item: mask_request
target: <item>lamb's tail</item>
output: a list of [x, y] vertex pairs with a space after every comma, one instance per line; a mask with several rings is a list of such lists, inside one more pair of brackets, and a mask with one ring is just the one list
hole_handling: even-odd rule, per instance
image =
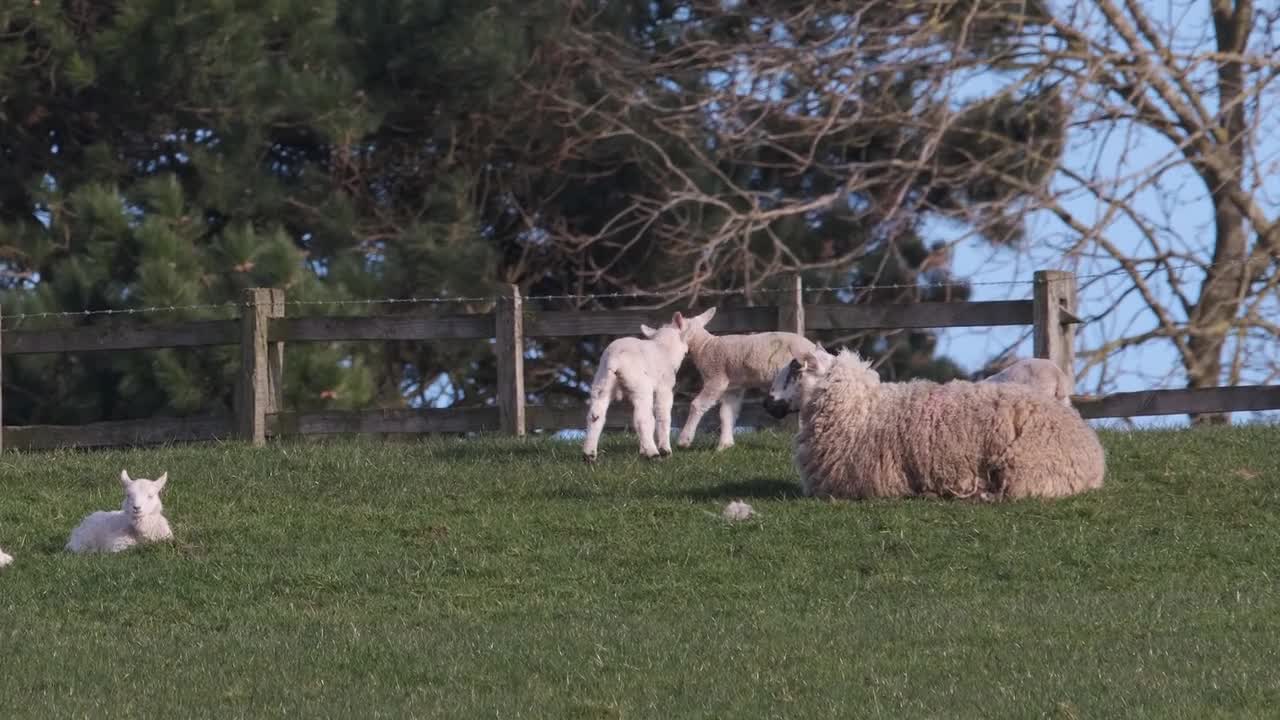
[[601, 367], [593, 381], [590, 393], [590, 399], [589, 422], [595, 421], [603, 417], [607, 411], [611, 400], [620, 400], [623, 396], [623, 390], [619, 385], [616, 372], [607, 367]]

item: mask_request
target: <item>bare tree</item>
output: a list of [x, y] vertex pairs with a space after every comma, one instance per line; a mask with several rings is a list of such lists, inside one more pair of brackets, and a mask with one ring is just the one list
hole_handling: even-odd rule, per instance
[[[1104, 392], [1125, 372], [1146, 372], [1150, 383], [1211, 387], [1221, 383], [1272, 382], [1280, 375], [1280, 205], [1280, 127], [1274, 79], [1280, 72], [1280, 7], [1257, 8], [1251, 0], [1114, 0], [794, 3], [696, 1], [669, 5], [660, 30], [640, 40], [601, 30], [587, 5], [553, 50], [567, 73], [540, 92], [541, 108], [568, 130], [556, 151], [557, 169], [569, 176], [621, 164], [649, 179], [624, 197], [610, 200], [608, 222], [580, 226], [564, 219], [547, 230], [581, 255], [581, 273], [593, 282], [627, 287], [638, 251], [663, 253], [668, 272], [650, 284], [656, 290], [693, 295], [705, 287], [753, 287], [778, 270], [798, 269], [861, 282], [913, 283], [925, 275], [917, 266], [895, 272], [893, 246], [906, 233], [922, 233], [922, 219], [945, 216], [961, 229], [950, 242], [974, 236], [1045, 261], [1063, 261], [1081, 273], [1087, 320], [1080, 372]], [[1173, 350], [1178, 367], [1144, 368], [1143, 350], [1157, 342]]]
[[[1053, 103], [1052, 92], [1040, 87], [965, 104], [955, 102], [955, 87], [1002, 51], [986, 8], [959, 9], [933, 2], [731, 2], [696, 0], [652, 5], [652, 16], [620, 29], [608, 23], [617, 4], [584, 2], [574, 8], [575, 18], [543, 55], [544, 64], [565, 69], [553, 81], [533, 89], [541, 116], [554, 118], [562, 132], [548, 165], [570, 185], [608, 177], [609, 187], [585, 215], [545, 210], [548, 194], [523, 194], [527, 221], [579, 262], [579, 277], [596, 289], [649, 289], [668, 299], [718, 289], [742, 289], [749, 297], [779, 271], [806, 271], [836, 282], [883, 283], [911, 288], [923, 279], [948, 281], [945, 246], [922, 249], [918, 227], [925, 214], [946, 214], [1000, 243], [1015, 240], [1022, 226], [1007, 214], [1017, 195], [1039, 185], [1056, 163], [1062, 129], [1060, 117], [1042, 110]], [[1022, 98], [1039, 93], [1034, 113], [1023, 112]], [[978, 164], [958, 144], [983, 153]], [[966, 125], [982, 119], [985, 135]], [[651, 273], [636, 272], [646, 262], [655, 266]]]
[[[1275, 174], [1280, 165], [1280, 114], [1276, 113], [1275, 79], [1280, 73], [1280, 8], [1257, 9], [1251, 0], [1185, 0], [1156, 4], [1110, 0], [1070, 0], [1036, 12], [1038, 33], [1024, 36], [1004, 68], [1016, 83], [1048, 83], [1060, 87], [1072, 112], [1067, 151], [1052, 183], [1036, 194], [1036, 207], [1050, 212], [1054, 221], [1043, 224], [1047, 247], [1070, 258], [1086, 277], [1086, 306], [1096, 327], [1086, 334], [1090, 347], [1079, 354], [1103, 391], [1121, 369], [1140, 370], [1142, 348], [1154, 342], [1170, 344], [1182, 368], [1152, 368], [1151, 382], [1174, 382], [1179, 375], [1193, 388], [1248, 382], [1274, 382], [1280, 366], [1280, 306], [1275, 267], [1280, 255], [1280, 211]], [[1197, 422], [1225, 422], [1225, 415], [1194, 417]]]

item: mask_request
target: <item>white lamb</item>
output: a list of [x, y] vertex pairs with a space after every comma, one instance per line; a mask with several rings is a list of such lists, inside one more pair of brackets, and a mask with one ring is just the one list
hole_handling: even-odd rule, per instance
[[74, 553], [109, 552], [119, 552], [140, 544], [169, 540], [173, 537], [168, 521], [164, 516], [160, 495], [167, 481], [167, 471], [155, 480], [141, 479], [131, 480], [126, 470], [121, 470], [120, 479], [125, 495], [121, 510], [95, 512], [87, 516], [73, 531], [65, 548]]
[[689, 355], [698, 370], [703, 382], [702, 388], [691, 404], [689, 413], [678, 440], [679, 447], [688, 447], [692, 444], [698, 424], [706, 413], [720, 402], [720, 433], [717, 450], [724, 450], [734, 445], [733, 432], [741, 408], [744, 392], [750, 389], [768, 390], [778, 371], [789, 363], [794, 355], [803, 354], [813, 350], [814, 344], [799, 334], [787, 332], [767, 332], [752, 334], [714, 336], [705, 329], [717, 311], [715, 307], [690, 320], [696, 327], [689, 337]]
[[1023, 384], [1053, 397], [1067, 407], [1073, 407], [1071, 400], [1072, 388], [1071, 379], [1051, 360], [1040, 358], [1025, 358], [1017, 360], [1000, 371], [980, 381], [992, 383], [1012, 383]]
[[1105, 467], [1104, 452], [1095, 433], [1079, 415], [1044, 394], [1018, 383], [929, 382], [883, 383], [867, 362], [848, 350], [835, 357], [819, 349], [800, 358], [777, 376], [767, 405], [775, 414], [788, 408], [801, 412], [802, 427], [795, 439], [794, 456], [805, 495], [847, 498], [929, 496], [984, 499], [1067, 496], [1103, 486]]
[[586, 435], [582, 450], [584, 460], [590, 463], [596, 460], [599, 439], [604, 428], [610, 400], [625, 395], [633, 406], [633, 425], [639, 437], [640, 454], [648, 458], [671, 455], [670, 431], [676, 374], [688, 350], [688, 337], [698, 325], [696, 320], [687, 320], [677, 311], [671, 322], [656, 330], [646, 325], [640, 326], [645, 338], [626, 337], [615, 340], [606, 347], [593, 381], [590, 396]]
[[13, 562], [13, 557], [9, 555], [2, 550], [0, 550], [0, 569], [9, 565]]

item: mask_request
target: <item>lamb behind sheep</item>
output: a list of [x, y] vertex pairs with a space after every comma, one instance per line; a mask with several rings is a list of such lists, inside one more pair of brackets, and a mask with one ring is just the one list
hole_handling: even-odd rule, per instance
[[648, 458], [671, 455], [670, 438], [671, 418], [676, 374], [688, 350], [688, 336], [698, 326], [698, 318], [687, 320], [677, 311], [670, 323], [656, 330], [645, 325], [640, 326], [645, 338], [626, 337], [615, 340], [606, 347], [592, 383], [586, 433], [582, 451], [584, 460], [590, 463], [596, 461], [599, 438], [603, 432], [610, 400], [624, 393], [633, 406], [633, 425], [639, 437], [640, 453]]
[[75, 553], [104, 552], [118, 552], [140, 544], [169, 540], [173, 537], [168, 521], [164, 516], [160, 495], [167, 481], [167, 471], [155, 480], [141, 479], [131, 480], [126, 470], [121, 470], [120, 479], [125, 495], [121, 510], [95, 512], [86, 517], [73, 531], [65, 549]]
[[734, 446], [733, 432], [741, 407], [745, 391], [751, 389], [768, 390], [778, 370], [786, 366], [795, 354], [810, 352], [815, 345], [799, 334], [784, 332], [767, 332], [754, 334], [714, 336], [704, 328], [715, 315], [716, 309], [712, 308], [693, 319], [697, 328], [689, 336], [689, 355], [702, 378], [703, 386], [691, 404], [689, 414], [678, 440], [679, 447], [688, 447], [692, 444], [698, 424], [706, 413], [720, 402], [720, 432], [717, 451]]
[[980, 381], [990, 383], [1013, 383], [1022, 384], [1054, 397], [1065, 406], [1072, 407], [1071, 396], [1073, 389], [1071, 379], [1051, 360], [1040, 358], [1022, 358]]
[[920, 380], [904, 383], [883, 383], [867, 362], [847, 350], [835, 357], [818, 348], [780, 371], [766, 405], [772, 413], [800, 410], [802, 426], [795, 439], [795, 459], [806, 495], [855, 498], [927, 495], [987, 499], [1066, 496], [1102, 486], [1105, 467], [1104, 452], [1093, 430], [1074, 412], [1037, 391], [1020, 384], [955, 381], [943, 384]]

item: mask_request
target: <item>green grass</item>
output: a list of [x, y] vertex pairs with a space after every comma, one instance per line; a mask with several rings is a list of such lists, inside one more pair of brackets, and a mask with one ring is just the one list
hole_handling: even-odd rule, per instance
[[[1273, 717], [1280, 697], [1280, 427], [1105, 434], [1110, 466], [1105, 490], [1055, 503], [1025, 502], [991, 506], [923, 500], [844, 503], [797, 498], [786, 438], [746, 434], [729, 453], [715, 454], [706, 442], [658, 464], [639, 460], [629, 434], [608, 438], [595, 469], [582, 465], [576, 445], [545, 440], [289, 443], [256, 450], [238, 445], [4, 456], [0, 472], [0, 545], [18, 558], [0, 577], [0, 718], [141, 717], [549, 717], [566, 718], [797, 717], [1164, 718]], [[120, 467], [144, 478], [170, 471], [165, 507], [180, 542], [114, 556], [74, 557], [60, 551], [70, 530], [87, 511], [118, 506]], [[748, 499], [761, 515], [745, 524], [727, 524], [716, 513], [734, 498]]]

